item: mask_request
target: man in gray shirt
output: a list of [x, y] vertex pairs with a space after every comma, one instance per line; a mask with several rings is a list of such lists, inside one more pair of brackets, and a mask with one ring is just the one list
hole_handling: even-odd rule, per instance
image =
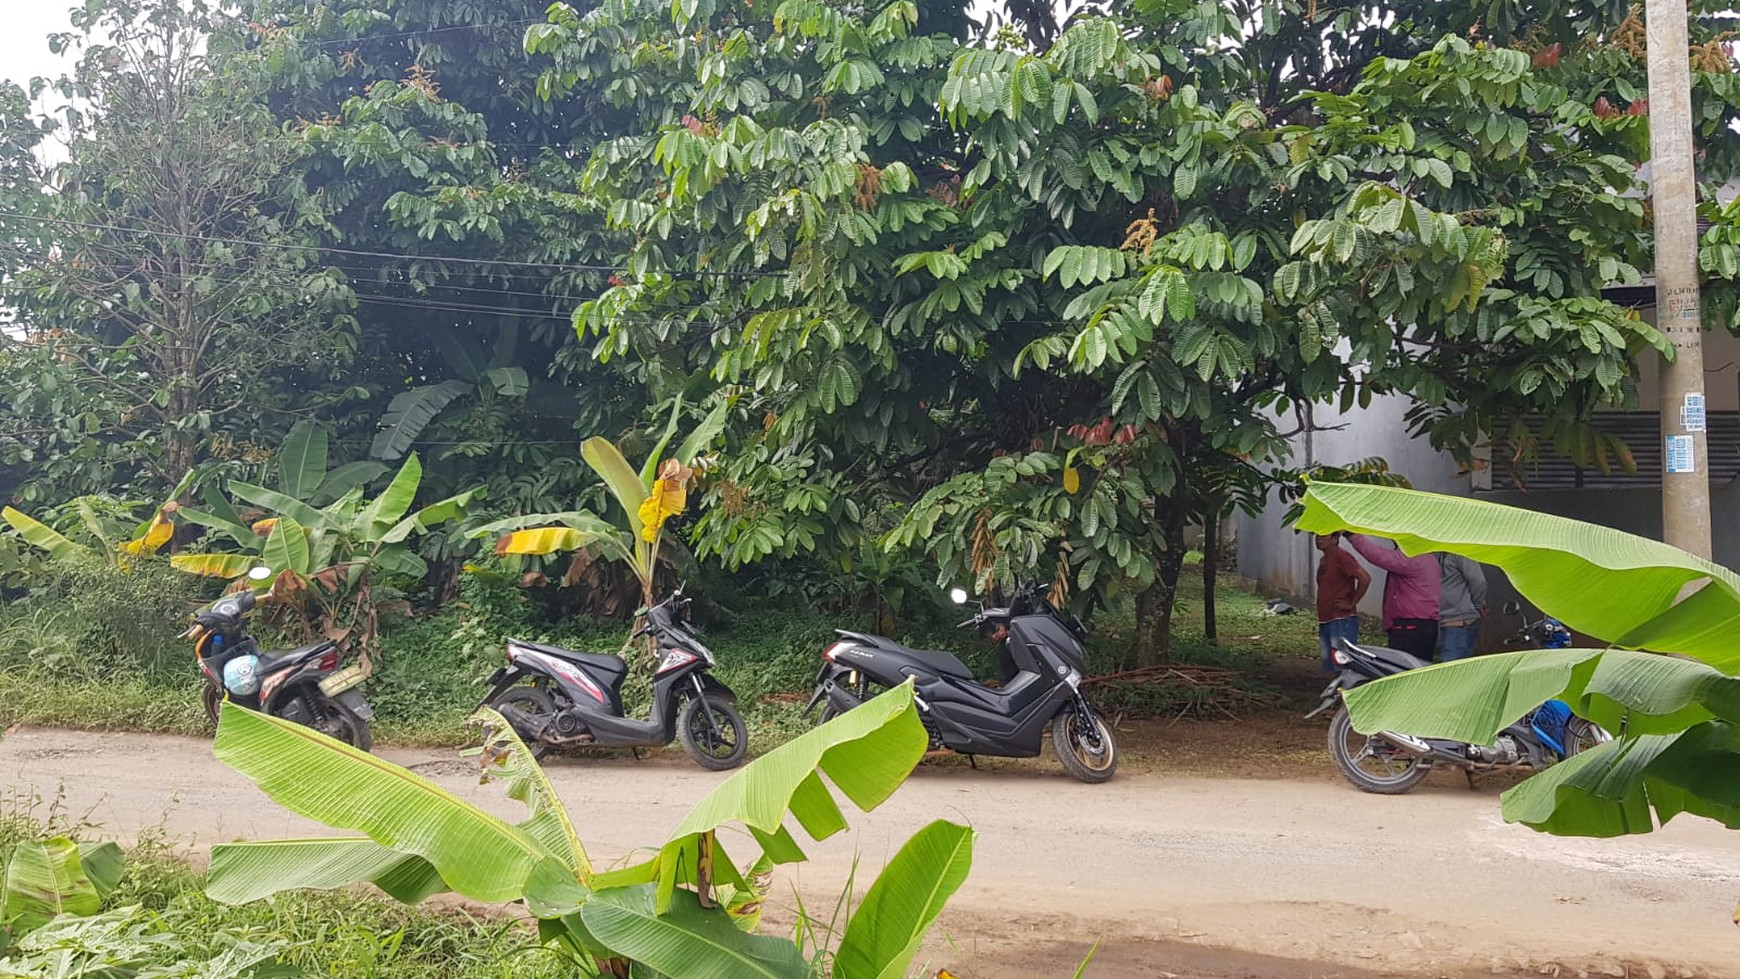
[[1482, 621], [1486, 613], [1487, 581], [1481, 565], [1465, 557], [1440, 552], [1437, 556], [1441, 569], [1440, 621], [1441, 660], [1446, 662], [1468, 657], [1473, 654], [1481, 632]]

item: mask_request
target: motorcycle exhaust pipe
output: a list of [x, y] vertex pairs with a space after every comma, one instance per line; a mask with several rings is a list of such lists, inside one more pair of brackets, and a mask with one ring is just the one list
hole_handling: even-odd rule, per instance
[[1431, 746], [1421, 739], [1411, 736], [1388, 731], [1378, 732], [1377, 736], [1397, 749], [1418, 757], [1423, 757], [1432, 754], [1433, 750]]

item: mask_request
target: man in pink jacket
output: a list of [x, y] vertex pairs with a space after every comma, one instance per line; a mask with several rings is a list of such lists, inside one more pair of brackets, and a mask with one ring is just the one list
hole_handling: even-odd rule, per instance
[[1366, 561], [1386, 571], [1383, 599], [1383, 623], [1390, 647], [1407, 652], [1427, 662], [1433, 659], [1437, 641], [1441, 584], [1441, 569], [1436, 559], [1428, 554], [1410, 558], [1402, 553], [1392, 541], [1374, 539], [1361, 535], [1348, 535], [1349, 542]]

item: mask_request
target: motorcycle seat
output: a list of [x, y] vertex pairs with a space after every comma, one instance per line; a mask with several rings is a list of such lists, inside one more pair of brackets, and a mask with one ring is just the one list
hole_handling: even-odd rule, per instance
[[625, 675], [627, 671], [625, 661], [620, 657], [613, 654], [604, 654], [576, 651], [520, 639], [509, 639], [511, 644], [571, 662], [593, 667], [612, 677]]
[[1423, 668], [1432, 664], [1407, 652], [1387, 647], [1359, 645], [1344, 640], [1344, 644], [1354, 651], [1375, 661], [1392, 673], [1396, 673]]
[[867, 643], [881, 649], [906, 656], [940, 674], [966, 680], [975, 680], [974, 673], [953, 654], [947, 651], [919, 649], [903, 645], [883, 636], [844, 630], [836, 630], [838, 635]]
[[260, 653], [260, 670], [265, 671], [296, 662], [309, 659], [336, 646], [330, 639], [290, 650], [274, 651], [264, 651]]

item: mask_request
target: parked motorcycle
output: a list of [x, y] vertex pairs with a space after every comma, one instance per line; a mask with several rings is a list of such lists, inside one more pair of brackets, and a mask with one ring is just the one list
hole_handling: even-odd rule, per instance
[[677, 739], [700, 767], [721, 772], [741, 764], [748, 746], [746, 725], [734, 706], [736, 695], [708, 671], [717, 664], [716, 657], [686, 623], [691, 601], [678, 589], [663, 602], [643, 611], [644, 624], [632, 638], [655, 637], [656, 659], [650, 717], [644, 720], [626, 717], [621, 692], [629, 667], [620, 656], [576, 651], [511, 638], [505, 647], [509, 665], [499, 669], [488, 679], [490, 691], [481, 703], [503, 715], [539, 759], [553, 747], [664, 747]]
[[[196, 660], [206, 683], [202, 701], [209, 718], [216, 725], [222, 701], [227, 698], [244, 707], [283, 718], [321, 732], [366, 752], [373, 746], [368, 722], [374, 715], [360, 688], [365, 676], [360, 666], [339, 670], [340, 652], [336, 642], [325, 641], [287, 651], [261, 651], [255, 639], [246, 633], [247, 617], [261, 600], [252, 590], [226, 596], [196, 616], [184, 637], [194, 640]], [[271, 570], [261, 567], [250, 570], [248, 579], [258, 582], [271, 578]]]
[[[934, 751], [946, 749], [971, 756], [1038, 757], [1048, 730], [1064, 770], [1082, 782], [1099, 783], [1112, 778], [1119, 758], [1111, 728], [1079, 690], [1086, 661], [1082, 623], [1057, 611], [1037, 589], [1019, 588], [1009, 608], [984, 608], [960, 625], [1000, 633], [1000, 683], [984, 684], [951, 652], [909, 648], [883, 636], [843, 630], [824, 654], [816, 688], [804, 712], [820, 707], [823, 722], [910, 678], [915, 681], [915, 700]], [[951, 594], [957, 604], [965, 604], [968, 595], [957, 588]]]
[[[1519, 769], [1540, 770], [1611, 739], [1610, 734], [1591, 722], [1573, 714], [1568, 704], [1550, 700], [1502, 731], [1491, 745], [1474, 745], [1443, 739], [1422, 738], [1388, 731], [1365, 735], [1353, 730], [1342, 692], [1383, 677], [1431, 665], [1407, 653], [1389, 648], [1361, 646], [1342, 640], [1330, 655], [1342, 671], [1323, 692], [1323, 702], [1308, 718], [1335, 709], [1327, 737], [1331, 756], [1348, 782], [1367, 792], [1395, 795], [1406, 793], [1437, 767], [1458, 768], [1472, 774]], [[1505, 605], [1504, 614], [1522, 617], [1522, 626], [1505, 644], [1525, 648], [1567, 648], [1571, 643], [1571, 632], [1560, 622], [1547, 616], [1531, 623], [1515, 602]]]

